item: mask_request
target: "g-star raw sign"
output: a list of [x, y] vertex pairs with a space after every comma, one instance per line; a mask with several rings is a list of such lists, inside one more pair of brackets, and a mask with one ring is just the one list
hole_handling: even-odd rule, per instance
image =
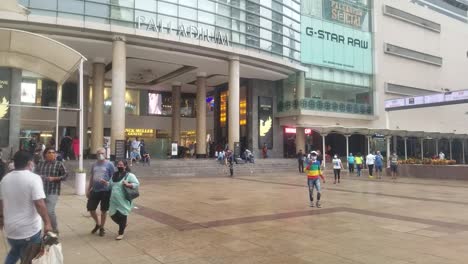
[[181, 25], [175, 26], [170, 22], [163, 25], [162, 20], [156, 21], [151, 17], [148, 21], [145, 16], [136, 16], [137, 29], [144, 29], [148, 31], [160, 32], [161, 33], [174, 34], [174, 33], [178, 36], [196, 39], [227, 46], [230, 46], [230, 42], [227, 33], [222, 33], [219, 31], [211, 31], [202, 27], [198, 27], [191, 25]]
[[365, 17], [367, 15], [367, 11], [362, 8], [356, 7], [351, 4], [346, 3], [342, 1], [334, 0], [325, 0], [325, 7], [323, 10], [324, 14], [323, 14], [325, 18], [330, 20], [335, 21], [358, 28], [361, 28]]
[[348, 27], [335, 23], [325, 21], [307, 16], [301, 16], [301, 63], [324, 66], [344, 70], [368, 74], [372, 74], [373, 69], [372, 62], [372, 41], [370, 33]]

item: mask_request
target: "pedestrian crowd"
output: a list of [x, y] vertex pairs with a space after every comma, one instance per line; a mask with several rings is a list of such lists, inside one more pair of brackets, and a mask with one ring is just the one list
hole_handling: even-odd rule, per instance
[[[60, 226], [56, 212], [56, 208], [62, 191], [62, 182], [66, 181], [69, 173], [63, 160], [57, 159], [58, 155], [54, 147], [46, 147], [42, 153], [42, 158], [36, 162], [32, 152], [24, 150], [17, 151], [12, 158], [13, 165], [10, 169], [2, 159], [2, 152], [0, 148], [0, 229], [4, 229], [4, 233], [10, 247], [5, 259], [5, 264], [13, 264], [20, 260], [24, 263], [29, 263], [29, 260], [39, 253], [45, 235], [60, 236]], [[105, 223], [108, 213], [117, 226], [118, 231], [115, 240], [122, 240], [128, 223], [128, 219], [133, 207], [133, 199], [139, 196], [139, 182], [136, 175], [132, 173], [126, 160], [120, 160], [113, 164], [105, 158], [105, 148], [99, 148], [96, 153], [97, 160], [91, 165], [89, 182], [86, 193], [88, 199], [86, 206], [95, 224], [90, 233], [105, 237], [106, 233]], [[100, 217], [96, 211], [99, 205]]]

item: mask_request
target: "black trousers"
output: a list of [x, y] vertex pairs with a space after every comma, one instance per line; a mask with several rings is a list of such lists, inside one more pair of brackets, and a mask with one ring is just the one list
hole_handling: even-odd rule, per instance
[[369, 164], [368, 167], [370, 177], [371, 176], [373, 176], [373, 171], [374, 165], [373, 164]]
[[302, 173], [304, 172], [304, 164], [303, 160], [298, 160], [298, 164], [299, 172]]
[[127, 216], [120, 213], [121, 212], [117, 210], [115, 214], [111, 216], [111, 218], [115, 223], [119, 225], [119, 229], [118, 233], [119, 235], [123, 235], [126, 227], [127, 225]]
[[341, 169], [334, 169], [334, 179], [336, 182], [337, 178], [339, 182], [340, 179], [340, 175]]

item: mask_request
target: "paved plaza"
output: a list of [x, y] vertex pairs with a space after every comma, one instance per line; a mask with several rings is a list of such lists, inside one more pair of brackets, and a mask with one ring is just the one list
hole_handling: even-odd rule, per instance
[[[309, 208], [305, 176], [293, 173], [289, 175], [256, 175], [239, 177], [185, 177], [165, 178], [141, 177], [141, 197], [137, 199], [136, 207], [129, 219], [129, 225], [123, 241], [114, 241], [118, 227], [109, 219], [106, 226], [108, 231], [105, 237], [89, 234], [94, 225], [85, 208], [86, 197], [74, 196], [71, 184], [66, 186], [58, 206], [59, 224], [64, 251], [65, 263], [172, 263], [176, 264], [243, 263], [311, 263], [326, 264], [335, 263], [346, 264], [357, 263], [404, 264], [411, 263], [438, 264], [467, 263], [468, 255], [468, 182], [409, 179], [400, 179], [396, 182], [361, 179], [344, 175], [341, 184], [334, 185], [330, 174], [327, 178], [327, 183], [323, 185], [322, 208]], [[6, 254], [5, 239], [0, 244], [0, 257]]]

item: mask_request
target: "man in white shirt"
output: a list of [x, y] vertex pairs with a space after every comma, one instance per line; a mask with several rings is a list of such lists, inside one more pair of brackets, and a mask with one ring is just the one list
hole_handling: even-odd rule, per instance
[[33, 157], [31, 153], [24, 151], [19, 151], [14, 155], [14, 159], [15, 170], [7, 174], [0, 183], [0, 228], [4, 227], [6, 236], [11, 248], [5, 260], [5, 264], [15, 264], [18, 260], [24, 256], [26, 248], [31, 244], [40, 244], [41, 240], [42, 220], [44, 223], [44, 232], [48, 232], [52, 230], [45, 203], [45, 195], [42, 180], [40, 176], [31, 172], [34, 168]]
[[372, 178], [373, 176], [373, 169], [375, 161], [375, 157], [372, 153], [371, 151], [366, 157], [366, 163], [368, 167], [369, 173], [369, 178]]
[[130, 166], [132, 166], [134, 160], [136, 162], [141, 159], [140, 151], [141, 143], [141, 142], [137, 136], [131, 143], [132, 152], [131, 153]]

